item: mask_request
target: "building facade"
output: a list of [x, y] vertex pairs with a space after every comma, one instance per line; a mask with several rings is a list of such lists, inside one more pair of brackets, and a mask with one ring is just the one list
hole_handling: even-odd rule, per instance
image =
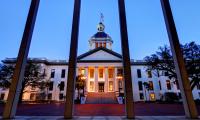
[[[121, 54], [117, 53], [112, 50], [113, 40], [108, 34], [104, 32], [105, 27], [103, 23], [99, 22], [97, 29], [97, 33], [92, 36], [89, 40], [89, 44], [90, 50], [83, 54], [78, 56], [77, 61], [77, 71], [76, 69], [77, 76], [82, 75], [85, 82], [85, 89], [84, 91], [86, 95], [89, 93], [106, 92], [104, 93], [110, 92], [114, 93], [117, 97], [120, 93], [124, 93], [124, 84], [123, 73], [122, 58]], [[176, 94], [181, 98], [180, 90], [178, 85], [168, 78], [167, 72], [163, 71], [147, 71], [147, 64], [143, 61], [131, 60], [131, 70], [133, 89], [133, 93], [134, 101], [142, 101], [147, 100], [152, 101], [159, 100], [163, 97], [166, 92], [172, 92]], [[64, 100], [66, 91], [67, 81], [68, 66], [68, 62], [64, 60], [49, 60], [45, 58], [34, 58], [28, 60], [40, 64], [46, 75], [46, 80], [50, 80], [50, 84], [48, 90], [46, 90], [47, 98], [45, 99], [60, 101]], [[37, 94], [41, 92], [39, 89], [35, 88], [27, 87], [26, 91], [23, 95], [23, 100], [29, 101], [33, 101], [37, 99]], [[8, 89], [0, 89], [0, 97], [2, 100], [6, 100], [8, 95]], [[193, 91], [193, 95], [194, 99], [200, 99], [200, 88], [195, 88]], [[16, 59], [8, 58], [2, 61], [6, 64], [14, 64], [16, 61]], [[148, 83], [149, 87], [147, 89], [144, 83]]]

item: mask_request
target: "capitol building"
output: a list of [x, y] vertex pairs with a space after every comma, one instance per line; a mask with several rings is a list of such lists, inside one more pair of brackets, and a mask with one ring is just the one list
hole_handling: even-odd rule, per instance
[[[112, 45], [114, 44], [114, 40], [105, 32], [105, 28], [104, 23], [100, 22], [97, 28], [97, 32], [89, 40], [89, 50], [82, 54], [77, 57], [77, 75], [83, 75], [85, 79], [85, 85], [84, 92], [86, 96], [86, 101], [92, 95], [103, 93], [107, 93], [117, 97], [119, 94], [124, 93], [124, 85], [123, 72], [122, 55], [112, 50]], [[154, 71], [147, 71], [147, 62], [140, 60], [131, 60], [131, 73], [132, 77], [133, 93], [134, 101], [146, 101], [144, 100], [153, 101], [160, 100], [166, 92], [172, 92], [176, 94], [181, 98], [180, 90], [178, 85], [172, 82], [165, 71], [159, 71], [157, 75]], [[64, 60], [50, 60], [43, 58], [30, 58], [30, 61], [38, 63], [42, 66], [42, 69], [46, 72], [46, 76], [50, 81], [50, 86], [48, 89], [48, 99], [56, 101], [63, 101], [66, 95], [67, 78], [68, 68], [68, 61]], [[36, 96], [39, 91], [38, 89], [28, 87], [23, 95], [23, 100], [32, 101], [36, 99]], [[0, 98], [6, 100], [8, 95], [8, 89], [0, 89]], [[193, 94], [194, 99], [200, 99], [200, 90], [194, 87]], [[16, 62], [16, 59], [11, 58], [7, 58], [2, 62], [5, 64], [11, 64]], [[144, 81], [145, 82], [149, 83], [149, 89], [147, 90], [144, 85]], [[64, 87], [58, 88], [59, 83]]]

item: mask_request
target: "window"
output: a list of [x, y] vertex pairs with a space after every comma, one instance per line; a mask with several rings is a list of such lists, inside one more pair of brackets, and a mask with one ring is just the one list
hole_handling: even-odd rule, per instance
[[141, 78], [141, 70], [139, 69], [137, 69], [137, 74], [138, 78]]
[[90, 69], [90, 78], [94, 78], [94, 69]]
[[60, 91], [63, 91], [64, 89], [64, 85], [65, 87], [64, 81], [61, 81], [59, 85]]
[[85, 75], [85, 69], [81, 69], [81, 75]]
[[180, 88], [178, 82], [178, 80], [176, 80], [176, 84], [178, 91]]
[[55, 74], [55, 69], [51, 69], [51, 78], [54, 78]]
[[160, 77], [160, 73], [157, 69], [157, 77]]
[[98, 43], [96, 41], [95, 46], [95, 48], [98, 48]]
[[141, 90], [139, 91], [143, 90], [143, 85], [142, 81], [138, 81], [139, 90]]
[[30, 100], [35, 100], [36, 98], [36, 94], [35, 93], [31, 93], [30, 96]]
[[139, 93], [140, 100], [144, 100], [144, 94], [143, 93]]
[[61, 100], [65, 97], [63, 97], [63, 93], [60, 93], [59, 96], [59, 100]]
[[102, 47], [102, 43], [99, 43], [99, 47]]
[[67, 70], [63, 69], [62, 68], [61, 74], [61, 78], [65, 78], [65, 71]]
[[51, 100], [52, 98], [52, 93], [49, 93], [48, 96], [48, 100]]
[[51, 81], [49, 85], [49, 90], [52, 91], [53, 89], [53, 81]]
[[94, 91], [94, 81], [90, 81], [90, 91]]
[[155, 96], [155, 94], [154, 93], [150, 93], [150, 100], [153, 101], [156, 99]]
[[108, 69], [108, 76], [109, 78], [113, 78], [113, 69]]
[[123, 81], [119, 80], [119, 88], [120, 88], [124, 87], [122, 86], [122, 82]]
[[161, 83], [159, 80], [159, 86], [160, 90], [162, 90]]
[[103, 69], [101, 69], [103, 68], [99, 69], [99, 78], [103, 78]]
[[149, 81], [149, 88], [150, 90], [154, 90], [153, 86], [153, 82], [151, 81]]
[[109, 91], [113, 91], [113, 81], [109, 81]]
[[170, 80], [166, 80], [167, 89], [170, 90], [171, 90], [171, 87]]
[[181, 93], [179, 91], [178, 95], [181, 100], [182, 98]]
[[151, 71], [147, 71], [148, 78], [152, 78], [152, 74]]
[[117, 76], [122, 76], [123, 74], [123, 69], [119, 68], [118, 70], [117, 68]]
[[4, 98], [5, 94], [3, 92], [0, 97], [0, 100], [4, 100]]
[[165, 71], [164, 74], [164, 76], [168, 76], [169, 75], [167, 71]]
[[103, 45], [103, 47], [107, 48], [106, 47], [106, 42], [104, 42]]

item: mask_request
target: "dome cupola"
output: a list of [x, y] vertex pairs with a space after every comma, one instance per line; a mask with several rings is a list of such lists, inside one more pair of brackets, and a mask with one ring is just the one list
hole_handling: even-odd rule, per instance
[[96, 33], [91, 37], [89, 41], [90, 49], [94, 49], [100, 47], [104, 47], [111, 50], [112, 48], [112, 46], [113, 42], [111, 37], [106, 33], [105, 32], [105, 25], [103, 23], [103, 16], [101, 13], [101, 18], [99, 24], [97, 26], [97, 33]]

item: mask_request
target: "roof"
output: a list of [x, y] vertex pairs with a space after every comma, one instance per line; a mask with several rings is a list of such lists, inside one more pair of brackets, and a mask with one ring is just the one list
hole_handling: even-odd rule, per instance
[[107, 33], [103, 32], [97, 32], [97, 33], [93, 35], [93, 37], [98, 38], [105, 38], [110, 37]]
[[[122, 59], [122, 55], [109, 49], [103, 47], [99, 47], [99, 48], [94, 49], [87, 52], [83, 54], [78, 56], [77, 59], [77, 63], [122, 63]], [[102, 50], [115, 56], [121, 59], [121, 60], [81, 60], [81, 59], [94, 53], [98, 51], [99, 51]], [[41, 63], [48, 65], [68, 65], [68, 61], [66, 60], [49, 60], [45, 58], [28, 58], [28, 62]], [[146, 65], [148, 64], [144, 61], [139, 60], [139, 61], [131, 59], [131, 65]], [[3, 60], [2, 61], [2, 62], [8, 64], [12, 64], [16, 63], [16, 58], [7, 58]]]
[[104, 47], [99, 47], [97, 48], [96, 48], [85, 53], [77, 57], [77, 60], [79, 60], [94, 53], [98, 51], [102, 50], [115, 56], [122, 59], [122, 56], [120, 54], [113, 51]]

